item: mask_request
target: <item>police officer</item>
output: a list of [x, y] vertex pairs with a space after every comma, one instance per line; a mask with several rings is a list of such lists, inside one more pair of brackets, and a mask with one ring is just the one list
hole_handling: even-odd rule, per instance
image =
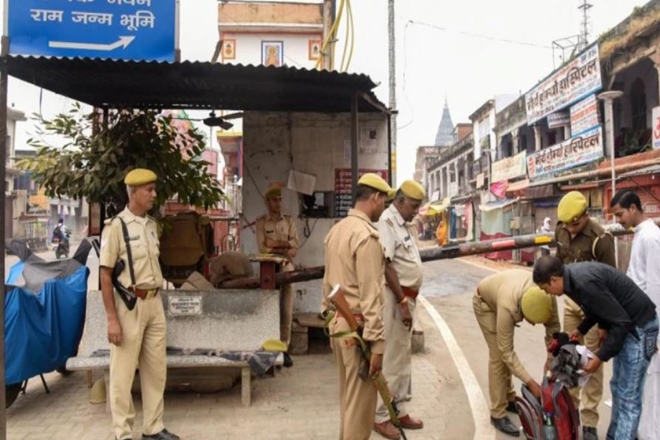
[[[416, 299], [422, 283], [423, 269], [418, 247], [410, 223], [417, 213], [425, 196], [424, 188], [415, 180], [407, 180], [402, 183], [392, 203], [381, 216], [378, 225], [381, 242], [384, 248], [386, 264], [385, 269], [386, 287], [385, 291], [383, 319], [387, 344], [383, 360], [383, 373], [399, 409], [399, 420], [405, 429], [423, 429], [422, 420], [411, 417], [406, 407], [406, 402], [411, 400], [411, 390], [412, 352], [411, 348], [413, 315], [416, 307]], [[397, 440], [400, 436], [398, 430], [390, 421], [387, 409], [379, 395], [374, 430], [385, 438]]]
[[[587, 201], [583, 194], [577, 191], [568, 192], [561, 200], [557, 210], [559, 222], [556, 227], [555, 236], [557, 244], [557, 251], [556, 256], [565, 264], [587, 261], [596, 261], [616, 267], [614, 244], [613, 237], [587, 214]], [[583, 404], [580, 412], [584, 440], [597, 440], [598, 408], [603, 392], [603, 371], [601, 366], [591, 377], [582, 391], [582, 398]], [[564, 331], [570, 334], [580, 325], [584, 318], [584, 314], [580, 307], [569, 297], [565, 295], [564, 306]], [[598, 327], [594, 326], [584, 337], [584, 343], [594, 353], [598, 351], [600, 345]], [[576, 388], [571, 392], [577, 408], [580, 404], [580, 390]]]
[[[157, 222], [146, 213], [155, 205], [157, 176], [151, 170], [135, 169], [127, 174], [124, 181], [127, 187], [129, 200], [128, 206], [115, 218], [107, 221], [102, 236], [100, 259], [100, 273], [102, 293], [108, 324], [108, 339], [111, 344], [110, 365], [110, 401], [115, 437], [120, 440], [131, 439], [135, 414], [131, 393], [136, 368], [139, 368], [143, 403], [143, 439], [176, 440], [180, 438], [166, 430], [163, 423], [164, 397], [167, 370], [166, 353], [166, 320], [159, 289], [164, 282], [159, 263], [159, 236]], [[126, 263], [126, 267], [119, 277], [119, 282], [134, 292], [138, 299], [133, 309], [129, 310], [127, 306], [113, 289], [112, 279], [113, 269], [120, 259]], [[132, 259], [129, 261], [121, 220], [126, 224]], [[134, 271], [134, 284], [128, 267], [131, 263]]]
[[[375, 174], [367, 173], [359, 179], [354, 208], [350, 210], [347, 217], [333, 226], [325, 239], [325, 274], [323, 283], [324, 305], [327, 305], [327, 297], [333, 286], [339, 284], [345, 293], [345, 297], [358, 321], [363, 327], [362, 338], [370, 344], [371, 354], [369, 376], [381, 372], [385, 345], [385, 332], [383, 323], [384, 257], [378, 231], [375, 225], [384, 210], [386, 199], [392, 190], [382, 178]], [[377, 399], [374, 384], [359, 378], [360, 355], [353, 338], [332, 337], [331, 343], [338, 372], [340, 391], [340, 440], [367, 440], [370, 436], [375, 415]], [[329, 324], [330, 334], [335, 335], [350, 331], [349, 326], [344, 319], [336, 315]]]
[[[256, 235], [259, 252], [263, 254], [280, 254], [288, 259], [282, 264], [281, 271], [288, 272], [294, 270], [292, 259], [296, 256], [299, 245], [299, 239], [296, 226], [292, 217], [282, 214], [281, 209], [282, 196], [280, 188], [274, 187], [267, 191], [264, 196], [267, 209], [267, 213], [256, 219]], [[280, 340], [288, 344], [290, 343], [292, 326], [294, 294], [294, 284], [286, 284], [281, 287], [280, 308]], [[286, 352], [284, 366], [290, 367], [294, 363]]]
[[[515, 413], [515, 393], [512, 381], [512, 375], [521, 380], [535, 396], [540, 397], [541, 391], [539, 383], [532, 378], [520, 361], [514, 350], [514, 328], [524, 319], [533, 324], [544, 324], [546, 332], [545, 342], [547, 347], [551, 342], [553, 333], [560, 332], [560, 327], [556, 299], [544, 293], [533, 281], [532, 272], [520, 269], [512, 269], [488, 276], [481, 281], [473, 298], [473, 310], [489, 349], [489, 366], [488, 371], [491, 406], [491, 423], [501, 432], [516, 437], [520, 435], [518, 427], [506, 415], [507, 411]], [[551, 355], [547, 355], [546, 370], [550, 367]]]

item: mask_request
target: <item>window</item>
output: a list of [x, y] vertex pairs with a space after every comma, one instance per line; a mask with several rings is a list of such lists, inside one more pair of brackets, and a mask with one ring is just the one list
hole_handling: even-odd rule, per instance
[[637, 78], [633, 83], [631, 89], [630, 98], [632, 122], [632, 128], [635, 133], [639, 133], [647, 128], [647, 108], [645, 88], [644, 82], [641, 78]]

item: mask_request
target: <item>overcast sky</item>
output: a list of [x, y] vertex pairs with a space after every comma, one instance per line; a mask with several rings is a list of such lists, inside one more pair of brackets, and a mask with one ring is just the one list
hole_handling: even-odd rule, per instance
[[[468, 117], [487, 100], [498, 94], [524, 93], [553, 70], [552, 41], [575, 35], [580, 31], [581, 13], [578, 9], [583, 0], [547, 0], [541, 1], [519, 0], [397, 0], [396, 35], [398, 118], [398, 181], [412, 177], [416, 147], [433, 144], [446, 96], [454, 122], [469, 122]], [[354, 55], [349, 71], [368, 74], [379, 85], [375, 91], [380, 100], [388, 104], [388, 67], [387, 0], [352, 0], [356, 38]], [[181, 47], [183, 60], [210, 61], [218, 38], [217, 23], [217, 0], [181, 0]], [[10, 78], [8, 101], [10, 105], [29, 114], [41, 110], [46, 117], [67, 109], [70, 104], [68, 100], [44, 91], [42, 99], [40, 89]], [[589, 0], [594, 5], [590, 12], [590, 41], [625, 18], [635, 7], [647, 3], [639, 0]], [[17, 140], [17, 147], [22, 146], [32, 130], [32, 123], [22, 123], [23, 133]], [[341, 33], [338, 47], [343, 49]], [[469, 34], [477, 34], [488, 38], [475, 37]], [[507, 40], [526, 44], [498, 41]], [[193, 115], [206, 116], [206, 112]]]

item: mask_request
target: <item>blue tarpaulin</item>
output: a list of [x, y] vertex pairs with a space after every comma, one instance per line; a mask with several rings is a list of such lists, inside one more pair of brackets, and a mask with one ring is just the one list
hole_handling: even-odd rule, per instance
[[10, 270], [6, 281], [5, 312], [5, 341], [6, 381], [7, 385], [17, 384], [34, 376], [64, 367], [67, 359], [75, 354], [82, 335], [86, 306], [87, 283], [89, 269], [74, 259], [62, 261], [46, 262], [33, 255], [13, 265]]

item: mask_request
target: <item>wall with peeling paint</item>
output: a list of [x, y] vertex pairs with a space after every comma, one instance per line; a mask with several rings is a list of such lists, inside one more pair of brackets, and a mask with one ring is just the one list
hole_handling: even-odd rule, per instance
[[[260, 113], [244, 112], [244, 141], [243, 214], [248, 223], [252, 223], [265, 212], [263, 195], [270, 185], [280, 182], [285, 188], [282, 192], [283, 212], [295, 217], [301, 241], [301, 248], [294, 263], [306, 267], [324, 265], [323, 240], [330, 229], [339, 219], [298, 218], [300, 210], [298, 193], [286, 188], [289, 171], [293, 170], [317, 176], [315, 191], [335, 191], [335, 168], [350, 168], [350, 156], [345, 157], [345, 143], [351, 139], [350, 114], [284, 113]], [[376, 139], [361, 150], [358, 156], [359, 168], [388, 170], [387, 116], [382, 114], [360, 114], [360, 130], [376, 130]], [[296, 312], [320, 312], [321, 296], [320, 280], [296, 284], [297, 296], [294, 308]], [[248, 254], [258, 253], [254, 227], [244, 227], [241, 233], [242, 251]], [[304, 237], [307, 229], [309, 237]]]

